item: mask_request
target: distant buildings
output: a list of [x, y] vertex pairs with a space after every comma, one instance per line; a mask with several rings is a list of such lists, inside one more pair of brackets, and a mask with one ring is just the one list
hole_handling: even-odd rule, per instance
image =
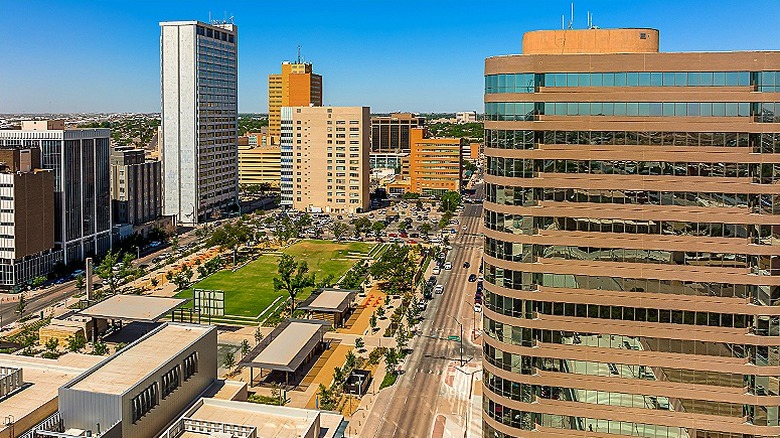
[[275, 189], [279, 189], [281, 178], [281, 150], [278, 144], [275, 145], [267, 144], [266, 139], [266, 135], [262, 133], [247, 133], [247, 135], [238, 138], [239, 184], [243, 186], [261, 185], [266, 184]]
[[462, 124], [465, 123], [473, 123], [477, 121], [477, 116], [476, 112], [472, 111], [466, 112], [456, 112], [456, 123]]
[[111, 154], [111, 181], [112, 213], [114, 224], [129, 224], [134, 232], [141, 231], [141, 235], [146, 233], [142, 226], [155, 221], [162, 216], [162, 174], [160, 161], [146, 158], [145, 150], [126, 146], [114, 148]]
[[592, 436], [737, 437], [780, 436], [780, 319], [777, 311], [780, 300], [780, 160], [780, 51], [660, 53], [658, 30], [641, 28], [538, 31], [524, 34], [522, 54], [490, 57], [485, 60], [485, 153], [487, 157], [484, 208], [484, 351], [483, 436]]
[[369, 136], [370, 116], [368, 107], [284, 107], [281, 112], [282, 164], [282, 204], [300, 210], [348, 213], [366, 211], [369, 207]]
[[[402, 166], [402, 177], [387, 187], [391, 194], [401, 194], [405, 192], [417, 193], [426, 196], [439, 196], [448, 191], [460, 191], [462, 176], [462, 148], [465, 143], [464, 139], [454, 138], [429, 138], [425, 129], [421, 128], [415, 128], [410, 131], [411, 150], [408, 159], [408, 166]], [[409, 176], [404, 175], [407, 171]]]
[[54, 250], [54, 173], [50, 170], [41, 170], [39, 148], [12, 149], [0, 149], [0, 289], [9, 290], [19, 287], [39, 276], [48, 274], [62, 258], [62, 252]]
[[164, 177], [164, 193], [163, 214], [175, 216], [178, 224], [193, 225], [220, 214], [221, 210], [236, 203], [238, 191], [237, 110], [237, 26], [230, 24], [213, 25], [195, 21], [161, 22], [162, 146], [162, 166]]
[[414, 128], [422, 128], [425, 124], [425, 118], [409, 113], [394, 113], [388, 116], [376, 116], [371, 118], [371, 153], [408, 153], [411, 147], [410, 138], [410, 130]]
[[62, 251], [61, 261], [66, 264], [79, 262], [90, 256], [99, 256], [111, 249], [111, 229], [109, 155], [110, 130], [106, 129], [65, 129], [62, 121], [24, 121], [20, 130], [0, 130], [0, 146], [13, 149], [38, 148], [41, 152], [41, 168], [52, 170], [54, 178], [54, 236], [55, 250]]
[[281, 129], [281, 107], [322, 106], [322, 76], [314, 73], [312, 64], [299, 61], [292, 63], [286, 61], [282, 63], [281, 74], [271, 74], [268, 78], [269, 133], [272, 144], [279, 144]]

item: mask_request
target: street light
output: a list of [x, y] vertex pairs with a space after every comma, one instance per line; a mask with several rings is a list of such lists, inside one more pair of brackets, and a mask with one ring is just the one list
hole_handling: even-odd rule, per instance
[[466, 300], [463, 301], [472, 308], [473, 314], [473, 328], [472, 335], [473, 339], [476, 339], [476, 306], [471, 304]]
[[460, 364], [461, 368], [464, 365], [463, 360], [463, 327], [462, 325], [457, 318], [451, 315], [446, 315], [452, 318], [459, 325], [460, 329]]

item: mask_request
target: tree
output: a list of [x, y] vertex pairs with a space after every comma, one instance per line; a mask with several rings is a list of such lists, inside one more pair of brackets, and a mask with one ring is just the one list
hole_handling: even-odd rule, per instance
[[322, 289], [332, 287], [334, 283], [335, 279], [335, 275], [331, 273], [332, 274], [329, 274], [324, 278], [319, 281], [315, 284], [315, 289]]
[[355, 339], [355, 347], [359, 350], [363, 349], [365, 345], [365, 343], [362, 337]]
[[34, 277], [31, 283], [32, 286], [36, 288], [42, 286], [45, 282], [47, 277], [43, 276], [37, 276], [35, 277]]
[[309, 269], [306, 261], [296, 262], [292, 256], [283, 253], [280, 259], [277, 270], [278, 276], [273, 279], [273, 284], [275, 292], [286, 292], [290, 297], [290, 316], [292, 316], [295, 309], [295, 299], [297, 295], [305, 289], [315, 285], [315, 273], [308, 273]]
[[364, 216], [357, 219], [355, 219], [353, 223], [355, 231], [356, 236], [359, 237], [364, 233], [368, 232], [371, 228], [372, 225], [370, 219]]
[[345, 374], [342, 369], [341, 367], [334, 367], [333, 379], [335, 384], [338, 386], [340, 386], [344, 383], [346, 379]]
[[192, 277], [194, 273], [193, 274], [192, 268], [188, 266], [177, 273], [170, 279], [173, 283], [177, 285], [177, 289], [182, 290], [186, 289], [189, 285]]
[[380, 306], [376, 311], [376, 313], [380, 318], [384, 317], [385, 313], [385, 309], [384, 306]]
[[157, 287], [159, 283], [159, 280], [155, 277], [153, 278], [151, 278], [150, 282], [153, 287]]
[[371, 229], [374, 233], [376, 238], [378, 238], [381, 232], [386, 228], [386, 224], [382, 221], [377, 221], [372, 224]]
[[356, 367], [357, 359], [354, 353], [350, 350], [347, 354], [345, 358], [345, 369], [349, 372], [350, 372]]
[[390, 294], [401, 294], [409, 292], [413, 289], [413, 283], [414, 273], [417, 268], [416, 262], [411, 258], [409, 246], [391, 245], [370, 268], [371, 275], [376, 279], [386, 282], [387, 292]]
[[[280, 222], [276, 226], [274, 230], [274, 234], [278, 241], [281, 246], [284, 246], [289, 240], [298, 235], [298, 233], [293, 222], [288, 216], [284, 216]], [[269, 218], [266, 219], [272, 221], [269, 223], [273, 224], [273, 218]]]
[[409, 192], [405, 192], [401, 197], [402, 199], [407, 200], [419, 199], [421, 195], [419, 193]]
[[336, 240], [341, 242], [342, 238], [348, 234], [350, 228], [348, 224], [338, 221], [334, 221], [331, 226], [331, 232], [333, 233], [335, 241]]
[[111, 251], [109, 251], [104, 257], [99, 265], [95, 269], [96, 274], [100, 277], [110, 290], [111, 294], [115, 294], [121, 280], [120, 272], [121, 268], [118, 263], [119, 261], [119, 253]]
[[85, 281], [83, 273], [76, 276], [75, 285], [80, 294], [84, 292], [83, 291], [85, 287]]
[[55, 337], [51, 337], [46, 341], [45, 346], [47, 352], [52, 356], [56, 355], [59, 344], [59, 339]]
[[244, 244], [250, 240], [251, 234], [249, 227], [242, 219], [234, 223], [228, 223], [216, 229], [212, 234], [208, 241], [209, 246], [217, 246], [224, 250], [231, 250], [233, 255], [233, 265], [236, 266], [238, 249], [240, 245]]
[[227, 371], [232, 371], [232, 370], [235, 365], [235, 354], [231, 351], [229, 351], [224, 354], [223, 359], [223, 366], [229, 370]]
[[78, 330], [74, 335], [67, 338], [67, 347], [68, 351], [73, 352], [78, 352], [86, 346], [86, 340], [82, 331]]
[[104, 342], [99, 342], [99, 341], [94, 343], [93, 348], [92, 354], [95, 355], [106, 355], [109, 353], [109, 349], [106, 343]]
[[171, 249], [173, 253], [177, 253], [179, 246], [179, 237], [177, 234], [173, 234], [170, 239]]
[[312, 225], [313, 221], [312, 216], [308, 213], [304, 213], [297, 218], [294, 222], [295, 233], [297, 237], [306, 229]]
[[241, 343], [241, 351], [242, 357], [245, 357], [251, 350], [251, 348], [248, 340], [247, 339], [243, 339]]
[[261, 341], [262, 341], [264, 337], [262, 333], [261, 328], [262, 327], [258, 326], [255, 331], [254, 334], [254, 339], [257, 346]]
[[417, 210], [421, 210], [423, 209], [423, 205], [422, 201], [418, 200], [417, 200], [415, 204]]
[[372, 331], [376, 331], [378, 323], [378, 320], [376, 312], [373, 312], [371, 316], [369, 322]]
[[452, 212], [456, 210], [461, 203], [462, 199], [460, 193], [456, 191], [447, 191], [442, 195], [441, 200], [441, 210], [447, 212]]
[[19, 301], [17, 304], [15, 312], [19, 315], [19, 320], [23, 319], [24, 314], [24, 310], [25, 312], [27, 305], [26, 295], [23, 293], [19, 295]]
[[396, 373], [396, 368], [400, 361], [399, 354], [395, 348], [388, 348], [385, 353], [385, 361], [386, 371], [389, 373]]
[[396, 331], [396, 341], [397, 347], [400, 352], [404, 351], [407, 345], [407, 334], [405, 330], [403, 325], [399, 325]]
[[432, 231], [432, 227], [430, 223], [426, 222], [422, 224], [420, 228], [420, 232], [424, 235], [428, 235]]

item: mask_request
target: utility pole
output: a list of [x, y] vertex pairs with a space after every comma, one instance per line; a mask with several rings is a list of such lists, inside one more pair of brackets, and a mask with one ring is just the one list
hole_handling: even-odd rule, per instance
[[460, 345], [460, 364], [461, 368], [464, 365], [463, 360], [463, 328], [462, 324], [458, 321], [458, 319], [451, 315], [446, 315], [454, 319], [455, 321], [459, 326], [460, 328], [460, 339], [459, 337]]

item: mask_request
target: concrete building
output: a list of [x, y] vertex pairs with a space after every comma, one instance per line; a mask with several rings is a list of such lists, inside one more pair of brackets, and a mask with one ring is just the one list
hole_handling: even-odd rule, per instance
[[144, 149], [135, 149], [131, 147], [115, 147], [111, 154], [111, 191], [113, 220], [115, 224], [129, 224], [136, 226], [155, 220], [162, 215], [162, 181], [161, 164], [159, 160], [147, 160]]
[[411, 192], [420, 194], [424, 196], [439, 196], [448, 191], [460, 191], [462, 174], [462, 148], [465, 143], [463, 139], [455, 138], [429, 138], [424, 128], [414, 128], [410, 132], [411, 151], [407, 159], [400, 162], [401, 177], [388, 186], [389, 193], [396, 195]]
[[371, 153], [369, 157], [370, 169], [378, 169], [387, 168], [397, 170], [399, 174], [403, 159], [410, 154], [407, 152], [396, 153], [392, 152], [385, 153]]
[[110, 146], [110, 129], [65, 129], [62, 121], [22, 121], [21, 130], [0, 130], [0, 147], [7, 149], [38, 148], [41, 152], [41, 167], [52, 171], [54, 179], [54, 236], [55, 250], [63, 252], [61, 261], [66, 264], [77, 263], [90, 256], [99, 256], [111, 249], [111, 215], [109, 162]]
[[282, 112], [282, 205], [287, 205], [299, 210], [350, 213], [365, 211], [369, 209], [369, 126], [370, 116], [368, 107], [301, 107], [293, 108], [283, 107]]
[[51, 170], [42, 170], [40, 164], [40, 148], [28, 149], [0, 149], [0, 289], [10, 290], [24, 285], [38, 276], [45, 275], [53, 270], [57, 262], [61, 260], [61, 251], [54, 251], [54, 176]]
[[213, 25], [195, 21], [161, 22], [162, 153], [162, 164], [164, 187], [163, 215], [175, 217], [177, 224], [193, 225], [217, 216], [227, 207], [236, 206], [238, 193], [237, 106], [237, 26], [230, 24]]
[[410, 130], [414, 128], [423, 128], [425, 124], [425, 118], [419, 116], [411, 113], [394, 113], [387, 116], [376, 116], [371, 118], [371, 153], [408, 153], [411, 148], [411, 143]]
[[473, 123], [477, 122], [477, 115], [475, 111], [470, 111], [466, 112], [456, 112], [456, 123], [462, 124], [465, 123]]
[[264, 145], [256, 143], [253, 145], [251, 141], [253, 138], [256, 141], [258, 137], [248, 136], [244, 137], [239, 137], [239, 152], [238, 156], [239, 162], [239, 185], [252, 185], [267, 184], [276, 189], [279, 189], [281, 180], [281, 150], [279, 145]]
[[159, 326], [140, 339], [59, 388], [59, 408], [64, 430], [70, 430], [69, 435], [81, 436], [75, 431], [89, 431], [102, 433], [101, 437], [152, 437], [158, 434], [215, 381], [217, 369], [217, 327], [172, 323]]
[[659, 53], [658, 31], [651, 29], [589, 29], [526, 33], [522, 53], [485, 59], [486, 157], [484, 217], [484, 437], [654, 436], [675, 437], [761, 437], [780, 436], [780, 313], [780, 203], [779, 52]]
[[312, 64], [299, 61], [294, 63], [286, 61], [282, 63], [281, 74], [271, 74], [268, 78], [268, 86], [269, 134], [272, 144], [278, 144], [281, 133], [281, 107], [322, 106], [322, 76], [314, 73]]

